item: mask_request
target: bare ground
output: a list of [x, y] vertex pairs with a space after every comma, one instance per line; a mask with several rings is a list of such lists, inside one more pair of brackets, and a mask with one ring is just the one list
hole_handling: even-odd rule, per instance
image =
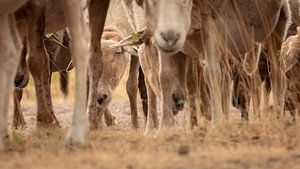
[[131, 129], [129, 104], [124, 91], [124, 80], [121, 84], [121, 90], [116, 91], [116, 96], [110, 106], [113, 114], [115, 115], [118, 125], [114, 127], [105, 127], [100, 131], [93, 132], [89, 134], [89, 148], [70, 149], [64, 148], [64, 137], [69, 126], [70, 126], [73, 107], [73, 103], [68, 99], [62, 99], [57, 86], [53, 85], [54, 107], [56, 115], [61, 124], [62, 128], [40, 129], [35, 129], [36, 113], [36, 106], [34, 100], [34, 94], [32, 85], [25, 91], [22, 105], [28, 127], [24, 130], [10, 131], [10, 140], [5, 151], [0, 151], [0, 169], [64, 169], [62, 168], [79, 169], [104, 169], [108, 168], [123, 169], [156, 169], [160, 168], [167, 169], [250, 169], [260, 168], [265, 169], [300, 169], [300, 124], [292, 124], [283, 120], [278, 122], [272, 121], [266, 118], [256, 122], [251, 120], [249, 123], [244, 123], [239, 120], [239, 115], [237, 111], [232, 111], [231, 115], [230, 122], [213, 127], [207, 122], [203, 120], [200, 121], [200, 126], [191, 131], [188, 126], [188, 113], [182, 111], [176, 118], [176, 128], [164, 131], [155, 136], [155, 132], [145, 137], [143, 134], [143, 116], [140, 106], [139, 117], [140, 130], [136, 131]]
[[[154, 138], [154, 133], [147, 137], [143, 136], [143, 129], [136, 131], [130, 130], [130, 112], [128, 101], [124, 99], [116, 99], [111, 105], [112, 111], [117, 118], [118, 126], [109, 128], [105, 127], [102, 131], [92, 132], [89, 136], [90, 147], [82, 149], [66, 149], [63, 144], [65, 134], [69, 126], [72, 112], [72, 104], [67, 101], [61, 101], [55, 104], [56, 114], [63, 128], [57, 129], [35, 129], [35, 104], [31, 103], [24, 104], [23, 108], [28, 125], [28, 129], [17, 131], [12, 131], [9, 145], [6, 151], [0, 152], [0, 169], [8, 169], [12, 168], [17, 169], [34, 169], [49, 168], [53, 169], [68, 168], [93, 168], [97, 169], [104, 168], [124, 168], [128, 169], [141, 168], [165, 168], [184, 169], [202, 168], [206, 169], [217, 168], [262, 168], [295, 169], [300, 168], [299, 124], [293, 125], [286, 122], [273, 123], [254, 122], [247, 124], [234, 121], [214, 128], [210, 127], [207, 122], [202, 121], [200, 126], [192, 131], [188, 130], [187, 123], [182, 120], [187, 114], [182, 112], [177, 119], [177, 127], [171, 130], [165, 131]], [[143, 118], [140, 114], [140, 126], [143, 126]]]

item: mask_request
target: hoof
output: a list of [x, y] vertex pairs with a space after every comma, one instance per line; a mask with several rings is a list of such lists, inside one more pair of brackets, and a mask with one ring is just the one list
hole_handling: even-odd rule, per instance
[[85, 148], [89, 147], [89, 146], [86, 140], [87, 138], [87, 131], [85, 130], [73, 128], [67, 133], [65, 140], [65, 146], [68, 148], [75, 148], [73, 147]]
[[150, 131], [147, 127], [144, 133], [145, 138], [146, 137], [150, 135]]
[[157, 138], [166, 134], [169, 134], [170, 132], [174, 132], [174, 127], [173, 126], [161, 125], [160, 125], [154, 136], [154, 138]]
[[51, 113], [38, 113], [37, 120], [37, 126], [38, 128], [45, 127], [45, 128], [50, 127], [57, 127], [61, 128], [60, 124], [59, 123], [59, 122], [55, 116], [53, 112]]
[[152, 120], [148, 119], [150, 121], [147, 121], [146, 128], [144, 134], [144, 136], [146, 136], [150, 134], [152, 130], [155, 130], [157, 128], [155, 124]]

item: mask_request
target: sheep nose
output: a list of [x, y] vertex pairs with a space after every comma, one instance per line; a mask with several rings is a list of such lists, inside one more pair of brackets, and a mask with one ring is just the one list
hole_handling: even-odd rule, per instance
[[99, 105], [99, 106], [103, 106], [103, 105], [106, 101], [108, 97], [108, 94], [101, 94], [98, 99], [97, 101]]
[[26, 87], [28, 83], [29, 79], [28, 76], [24, 75], [18, 75], [15, 77], [14, 84], [15, 82], [15, 87], [22, 88]]
[[175, 104], [176, 109], [180, 111], [181, 110], [183, 110], [185, 101], [184, 97], [180, 97], [182, 96], [176, 94], [172, 94], [172, 98]]
[[176, 44], [180, 37], [180, 33], [177, 32], [173, 30], [167, 30], [169, 31], [162, 32], [160, 33], [161, 37], [165, 42], [166, 43], [167, 43], [169, 47], [173, 47]]

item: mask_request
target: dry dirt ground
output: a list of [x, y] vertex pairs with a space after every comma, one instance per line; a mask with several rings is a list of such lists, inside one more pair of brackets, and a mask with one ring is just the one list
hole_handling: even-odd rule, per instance
[[[300, 169], [300, 124], [291, 124], [287, 122], [275, 122], [265, 119], [256, 122], [242, 123], [237, 118], [237, 112], [233, 111], [230, 122], [212, 128], [208, 123], [202, 120], [200, 126], [192, 131], [188, 130], [188, 113], [182, 111], [176, 118], [176, 127], [171, 130], [165, 131], [155, 137], [155, 132], [146, 137], [143, 134], [143, 119], [141, 109], [139, 113], [141, 130], [135, 131], [130, 128], [130, 111], [129, 104], [124, 91], [124, 82], [121, 82], [121, 88], [117, 92], [114, 100], [110, 107], [117, 120], [118, 125], [114, 127], [104, 127], [101, 131], [91, 132], [88, 139], [90, 144], [89, 148], [69, 149], [65, 148], [63, 143], [65, 134], [70, 125], [73, 106], [71, 98], [63, 99], [59, 92], [54, 94], [54, 104], [55, 112], [61, 124], [62, 128], [47, 129], [35, 129], [35, 104], [31, 84], [24, 94], [24, 99], [22, 105], [28, 125], [26, 129], [22, 130], [11, 131], [9, 146], [4, 151], [0, 152], [0, 169], [63, 169], [61, 168], [79, 169], [83, 168], [102, 169], [110, 168], [121, 169], [157, 169], [161, 168], [166, 169], [238, 169], [242, 168], [285, 169]], [[58, 87], [54, 85], [53, 92], [58, 92]]]

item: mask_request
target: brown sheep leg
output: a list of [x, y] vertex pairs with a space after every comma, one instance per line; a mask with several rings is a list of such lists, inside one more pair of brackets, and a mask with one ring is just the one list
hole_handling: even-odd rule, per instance
[[23, 89], [15, 88], [13, 93], [14, 101], [14, 109], [13, 118], [12, 127], [15, 129], [23, 128], [27, 125], [26, 124], [23, 113], [21, 109], [20, 101], [21, 101], [23, 93]]
[[230, 67], [228, 63], [227, 63], [225, 59], [222, 59], [221, 63], [222, 83], [222, 106], [224, 113], [224, 118], [225, 116], [226, 120], [229, 120], [230, 108], [231, 99], [230, 101], [231, 91], [231, 82], [230, 71]]
[[58, 121], [55, 116], [52, 104], [50, 86], [50, 68], [49, 59], [44, 48], [43, 38], [44, 34], [45, 24], [45, 4], [41, 4], [34, 1], [27, 4], [29, 28], [28, 29], [28, 38], [30, 50], [30, 54], [28, 62], [29, 69], [33, 77], [35, 83], [35, 87], [37, 103], [37, 126], [39, 127], [44, 126], [55, 125], [55, 126], [59, 125]]
[[248, 76], [246, 74], [245, 77], [243, 77], [239, 74], [241, 73], [237, 73], [235, 76], [233, 84], [233, 92], [232, 97], [233, 105], [241, 111], [241, 119], [245, 121], [248, 121], [249, 117], [249, 100], [247, 96], [247, 91], [244, 85], [245, 85], [245, 79], [241, 79], [244, 78], [248, 78]]
[[138, 87], [140, 95], [140, 97], [142, 101], [142, 106], [144, 114], [144, 118], [145, 120], [144, 119], [145, 125], [143, 126], [146, 126], [147, 121], [148, 105], [148, 101], [147, 90], [145, 82], [145, 79], [143, 71], [141, 67], [139, 67], [139, 72], [138, 83]]
[[253, 50], [246, 54], [244, 59], [243, 62], [243, 69], [246, 73], [246, 74], [250, 76], [254, 74], [257, 69], [260, 55], [261, 51], [261, 44], [255, 44], [255, 46]]
[[187, 82], [188, 100], [188, 104], [190, 115], [190, 128], [192, 129], [196, 126], [198, 125], [197, 118], [196, 100], [197, 92], [198, 77], [197, 70], [197, 66], [192, 57], [189, 60], [187, 74]]
[[199, 90], [199, 94], [198, 94], [200, 98], [200, 112], [203, 117], [205, 117], [206, 120], [211, 120], [210, 100], [209, 90], [206, 78], [204, 72], [205, 74], [203, 67], [199, 64], [197, 65], [198, 79], [198, 85], [197, 83]]
[[264, 94], [261, 88], [262, 82], [259, 76], [259, 74], [257, 70], [254, 74], [252, 80], [251, 78], [250, 94], [252, 99], [253, 107], [253, 116], [254, 120], [259, 119], [260, 119], [260, 115], [262, 110], [261, 111], [260, 106], [263, 106], [263, 100], [261, 100], [262, 98], [261, 99], [262, 94]]
[[26, 62], [27, 48], [27, 43], [25, 40], [23, 43], [23, 47], [21, 55], [21, 60], [18, 66], [17, 73], [14, 80], [15, 84], [15, 87], [13, 92], [14, 108], [14, 112], [13, 117], [12, 126], [14, 129], [23, 128], [26, 126], [26, 121], [25, 123], [23, 112], [22, 112], [20, 103], [22, 98], [23, 92], [23, 87], [26, 87], [28, 83], [29, 79], [29, 74]]
[[89, 8], [91, 35], [91, 57], [89, 61], [89, 76], [90, 84], [89, 89], [88, 106], [87, 111], [89, 116], [90, 124], [90, 128], [93, 129], [98, 128], [99, 122], [103, 123], [101, 122], [103, 121], [97, 121], [97, 108], [97, 96], [96, 98], [98, 82], [101, 76], [102, 68], [102, 64], [101, 57], [102, 59], [101, 43], [100, 43], [104, 26], [107, 10], [108, 10], [109, 0], [91, 0], [90, 3]]
[[157, 108], [157, 99], [155, 94], [150, 85], [150, 84], [146, 78], [145, 84], [146, 84], [148, 99], [148, 114], [146, 127], [144, 135], [145, 135], [149, 134], [150, 130], [154, 128], [158, 128]]
[[126, 84], [126, 88], [127, 94], [129, 98], [131, 111], [131, 120], [133, 130], [138, 128], [138, 119], [137, 100], [138, 84], [139, 58], [136, 56], [132, 56], [131, 62], [130, 65], [130, 70], [128, 79]]
[[222, 121], [225, 118], [222, 118], [224, 114], [223, 113], [222, 101], [221, 84], [220, 85], [222, 73], [221, 75], [221, 73], [220, 60], [222, 55], [218, 47], [216, 48], [217, 44], [213, 41], [215, 41], [215, 37], [212, 36], [214, 35], [211, 35], [207, 37], [207, 39], [205, 48], [206, 50], [206, 54], [205, 58], [207, 61], [207, 72], [209, 91], [211, 103], [210, 103], [212, 115], [212, 119], [211, 121], [213, 125]]
[[278, 54], [281, 48], [282, 42], [284, 41], [285, 37], [286, 29], [289, 24], [288, 14], [281, 12], [279, 19], [274, 31], [273, 32], [269, 38], [266, 44], [268, 45], [268, 56], [270, 57], [270, 61], [271, 75], [270, 74], [271, 83], [273, 94], [273, 96], [275, 111], [277, 117], [282, 116], [283, 116], [284, 108], [284, 103], [286, 87], [286, 78], [283, 67], [284, 66], [280, 57]]

